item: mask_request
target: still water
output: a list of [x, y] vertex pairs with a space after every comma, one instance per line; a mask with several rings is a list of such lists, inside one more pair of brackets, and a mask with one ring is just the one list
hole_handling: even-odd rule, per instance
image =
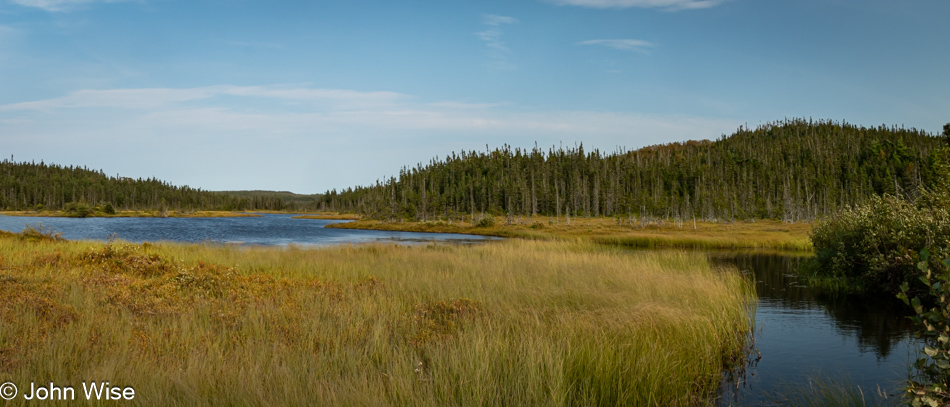
[[[755, 328], [752, 361], [740, 377], [724, 382], [720, 405], [739, 406], [782, 405], [782, 396], [797, 388], [807, 388], [810, 378], [840, 379], [861, 389], [870, 401], [880, 391], [891, 395], [886, 404], [897, 404], [917, 347], [911, 335], [912, 327], [907, 318], [907, 307], [893, 298], [838, 298], [821, 296], [799, 283], [794, 273], [800, 259], [795, 257], [767, 254], [716, 253], [710, 255], [712, 261], [733, 265], [755, 281], [758, 303], [755, 312]], [[21, 231], [27, 223], [34, 225], [38, 223], [62, 233], [66, 239], [106, 240], [113, 236], [131, 242], [155, 241], [212, 242], [278, 246], [293, 245], [327, 245], [372, 242], [422, 243], [436, 241], [470, 243], [494, 239], [471, 235], [329, 229], [323, 226], [346, 221], [293, 219], [288, 214], [267, 214], [261, 217], [219, 218], [38, 218], [0, 216], [0, 229], [15, 232]]]
[[[751, 364], [746, 370], [744, 376], [726, 383], [721, 405], [755, 406], [762, 405], [782, 405], [781, 400], [788, 394], [807, 388], [810, 379], [818, 378], [859, 387], [869, 402], [874, 401], [887, 405], [897, 405], [918, 345], [912, 334], [914, 328], [908, 319], [909, 307], [888, 295], [844, 298], [818, 295], [809, 287], [801, 285], [795, 273], [801, 258], [771, 254], [733, 254], [712, 255], [713, 261], [732, 264], [755, 280], [758, 302], [755, 312], [755, 332]], [[878, 396], [879, 391], [890, 395], [885, 401]]]
[[317, 246], [352, 243], [389, 242], [408, 244], [441, 241], [460, 243], [469, 243], [497, 239], [490, 237], [456, 234], [374, 231], [323, 228], [329, 224], [347, 222], [338, 220], [293, 219], [291, 214], [266, 214], [258, 217], [202, 218], [73, 218], [0, 216], [0, 230], [21, 232], [26, 224], [36, 225], [40, 222], [45, 227], [62, 233], [64, 238], [72, 240], [106, 240], [113, 237], [132, 242], [159, 241], [233, 243], [270, 246], [303, 245], [313, 245]]

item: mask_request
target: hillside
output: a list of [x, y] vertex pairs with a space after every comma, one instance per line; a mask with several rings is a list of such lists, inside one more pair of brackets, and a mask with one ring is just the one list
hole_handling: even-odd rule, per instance
[[241, 190], [237, 191], [215, 191], [220, 193], [239, 198], [245, 198], [253, 200], [258, 199], [278, 199], [282, 201], [288, 206], [304, 207], [309, 208], [316, 204], [321, 195], [317, 194], [299, 194], [288, 191], [251, 190], [250, 190]]
[[842, 207], [864, 202], [874, 194], [898, 194], [913, 198], [922, 189], [933, 185], [938, 148], [946, 145], [944, 139], [919, 130], [891, 127], [868, 128], [830, 121], [785, 120], [750, 129], [740, 128], [733, 134], [714, 141], [690, 141], [608, 153], [583, 148], [514, 150], [507, 146], [491, 151], [453, 153], [444, 160], [432, 160], [428, 165], [402, 169], [397, 175], [368, 186], [328, 192], [322, 197], [325, 209], [355, 212], [378, 219], [451, 219], [478, 213], [498, 215], [601, 216], [720, 220], [766, 218], [795, 221], [830, 215]]
[[110, 205], [117, 210], [154, 210], [163, 208], [181, 210], [293, 210], [309, 209], [313, 201], [312, 196], [308, 204], [296, 197], [290, 197], [279, 194], [235, 194], [207, 191], [186, 186], [175, 186], [154, 178], [149, 179], [108, 176], [103, 172], [86, 168], [33, 162], [14, 162], [6, 159], [0, 162], [0, 210], [61, 210], [73, 203], [84, 203], [90, 205]]

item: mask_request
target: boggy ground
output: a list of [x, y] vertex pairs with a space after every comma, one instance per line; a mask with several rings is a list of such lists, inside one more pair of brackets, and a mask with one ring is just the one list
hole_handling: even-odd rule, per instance
[[[740, 361], [749, 325], [748, 305], [755, 299], [752, 286], [735, 271], [712, 268], [703, 254], [678, 251], [625, 251], [584, 241], [509, 240], [469, 246], [439, 245], [418, 246], [368, 245], [315, 249], [236, 247], [207, 245], [102, 243], [61, 241], [37, 233], [19, 234], [1, 233], [0, 238], [0, 382], [13, 382], [24, 392], [31, 382], [75, 387], [81, 398], [81, 382], [104, 381], [136, 389], [132, 405], [391, 405], [395, 406], [704, 405], [714, 399], [724, 366]], [[28, 404], [20, 395], [8, 404]]]
[[643, 222], [638, 220], [607, 218], [572, 218], [569, 225], [563, 217], [559, 218], [537, 216], [512, 218], [510, 224], [506, 218], [494, 218], [494, 225], [480, 227], [468, 222], [425, 221], [421, 222], [384, 222], [368, 219], [330, 225], [326, 227], [334, 228], [473, 234], [504, 237], [513, 237], [544, 240], [585, 239], [598, 243], [640, 248], [730, 249], [771, 249], [787, 251], [811, 251], [812, 247], [809, 237], [812, 224], [803, 222], [790, 223], [770, 220], [723, 222], [684, 221], [680, 222], [658, 220]]

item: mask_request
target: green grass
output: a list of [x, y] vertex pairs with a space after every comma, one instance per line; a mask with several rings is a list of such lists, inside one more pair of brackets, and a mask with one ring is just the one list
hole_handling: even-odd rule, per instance
[[812, 226], [808, 223], [787, 223], [770, 220], [747, 222], [716, 223], [712, 222], [682, 222], [660, 221], [644, 223], [626, 221], [620, 222], [613, 218], [573, 218], [569, 225], [562, 219], [540, 217], [513, 218], [510, 225], [502, 218], [497, 218], [494, 226], [478, 227], [465, 222], [430, 221], [426, 222], [382, 222], [369, 219], [330, 225], [326, 227], [336, 228], [472, 234], [538, 240], [562, 240], [587, 239], [603, 244], [637, 248], [672, 248], [709, 250], [730, 249], [767, 249], [789, 251], [812, 251], [809, 235]]
[[[401, 406], [490, 405], [705, 405], [715, 396], [724, 364], [740, 358], [749, 325], [747, 307], [754, 298], [752, 286], [734, 271], [712, 268], [703, 254], [678, 251], [629, 253], [583, 241], [506, 241], [470, 246], [348, 246], [318, 249], [285, 249], [199, 245], [69, 242], [2, 233], [0, 237], [0, 382], [13, 381], [24, 391], [30, 381], [75, 386], [94, 380], [135, 387], [135, 405], [395, 405]], [[8, 404], [25, 404], [21, 397]]]

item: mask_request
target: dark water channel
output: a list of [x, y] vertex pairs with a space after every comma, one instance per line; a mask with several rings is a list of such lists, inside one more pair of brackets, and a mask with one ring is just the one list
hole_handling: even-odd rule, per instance
[[[878, 399], [879, 391], [891, 395], [885, 404], [897, 404], [917, 347], [905, 305], [891, 297], [849, 298], [821, 296], [799, 282], [795, 272], [801, 258], [763, 253], [714, 253], [709, 255], [714, 262], [733, 265], [750, 278], [754, 278], [758, 299], [755, 315], [754, 343], [751, 362], [740, 376], [724, 382], [720, 406], [782, 405], [783, 395], [808, 387], [811, 380], [820, 377], [860, 388], [869, 400]], [[439, 242], [472, 243], [494, 239], [472, 235], [327, 229], [325, 225], [346, 221], [293, 219], [287, 214], [268, 214], [259, 217], [220, 218], [43, 218], [0, 216], [0, 230], [19, 232], [28, 224], [42, 224], [63, 234], [66, 239], [105, 240], [114, 237], [131, 242], [162, 241], [233, 243], [274, 246], [299, 245], [328, 245], [373, 242], [394, 242], [404, 244]]]
[[186, 218], [77, 218], [0, 216], [0, 230], [21, 232], [26, 224], [35, 225], [41, 223], [45, 227], [62, 233], [64, 238], [72, 240], [106, 240], [113, 237], [130, 242], [161, 241], [230, 243], [271, 246], [302, 245], [320, 246], [351, 243], [390, 242], [405, 244], [423, 243], [436, 241], [462, 243], [479, 242], [498, 238], [459, 234], [376, 231], [324, 228], [329, 224], [347, 222], [339, 220], [294, 219], [291, 214], [265, 214], [256, 217]]
[[[758, 302], [755, 312], [754, 350], [749, 365], [740, 377], [726, 381], [721, 405], [755, 406], [760, 405], [783, 405], [782, 400], [786, 395], [806, 389], [812, 379], [818, 378], [859, 388], [868, 402], [881, 402], [886, 405], [899, 404], [902, 389], [907, 379], [909, 366], [916, 357], [917, 342], [913, 339], [911, 323], [906, 317], [910, 308], [890, 296], [852, 297], [837, 297], [817, 294], [814, 290], [800, 284], [795, 272], [802, 258], [772, 254], [733, 254], [711, 254], [713, 261], [734, 265], [755, 280]], [[883, 401], [879, 393], [889, 394]]]

